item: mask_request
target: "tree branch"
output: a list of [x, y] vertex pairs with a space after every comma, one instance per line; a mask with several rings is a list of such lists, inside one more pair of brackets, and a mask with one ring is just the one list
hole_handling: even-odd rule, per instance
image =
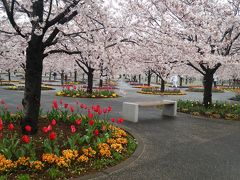
[[[26, 35], [22, 34], [21, 31], [20, 27], [17, 25], [15, 21], [13, 16], [13, 12], [11, 12], [10, 8], [6, 0], [2, 0], [3, 4], [7, 14], [9, 20], [12, 26], [15, 30], [21, 37], [26, 38]], [[15, 1], [13, 0], [12, 3], [11, 8], [13, 8]]]
[[187, 65], [193, 68], [197, 71], [203, 75], [205, 75], [204, 72], [203, 72], [198, 68], [192, 64], [192, 63], [188, 61]]

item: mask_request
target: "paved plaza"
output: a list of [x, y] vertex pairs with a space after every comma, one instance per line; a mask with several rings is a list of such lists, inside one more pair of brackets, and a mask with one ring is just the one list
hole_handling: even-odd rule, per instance
[[[134, 179], [161, 179], [166, 180], [171, 179], [186, 180], [219, 179], [236, 180], [240, 178], [240, 156], [239, 152], [240, 146], [240, 122], [235, 121], [217, 120], [212, 120], [179, 113], [176, 118], [172, 118], [162, 117], [160, 109], [144, 108], [140, 110], [138, 123], [125, 122], [124, 126], [136, 135], [139, 140], [139, 149], [138, 157], [134, 157], [132, 161], [118, 166], [114, 171], [95, 174], [90, 178], [97, 179], [117, 179], [121, 180]], [[74, 104], [76, 100], [88, 105], [97, 104], [104, 106], [112, 105], [113, 109], [112, 117], [121, 117], [122, 102], [127, 101], [139, 101], [169, 99], [184, 99], [201, 100], [203, 93], [189, 93], [185, 96], [159, 96], [136, 94], [137, 89], [133, 89], [126, 82], [120, 82], [119, 92], [122, 97], [114, 99], [78, 99], [58, 97], [54, 96], [55, 91], [42, 91], [42, 108], [46, 110], [51, 107], [51, 103], [54, 98], [58, 99], [62, 99], [66, 102]], [[24, 93], [20, 91], [12, 91], [4, 90], [1, 86], [0, 91], [0, 99], [4, 98], [10, 110], [16, 110], [16, 105], [20, 103]], [[233, 96], [233, 93], [229, 92], [223, 94], [219, 93], [213, 93], [213, 100], [220, 100], [224, 101]], [[85, 179], [90, 177], [87, 176], [79, 179]]]

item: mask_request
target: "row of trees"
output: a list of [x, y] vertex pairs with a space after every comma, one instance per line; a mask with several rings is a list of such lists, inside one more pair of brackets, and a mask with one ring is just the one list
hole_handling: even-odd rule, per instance
[[24, 118], [21, 123], [23, 128], [27, 124], [33, 127], [33, 133], [37, 133], [37, 124], [41, 95], [41, 85], [43, 69], [47, 71], [69, 71], [78, 67], [87, 74], [88, 80], [87, 92], [92, 93], [93, 76], [96, 71], [101, 78], [106, 75], [116, 76], [120, 74], [140, 74], [144, 72], [157, 75], [162, 82], [162, 90], [164, 90], [164, 83], [171, 74], [187, 75], [194, 75], [194, 71], [204, 78], [204, 94], [203, 103], [207, 106], [212, 103], [212, 89], [213, 77], [215, 73], [228, 74], [233, 67], [239, 67], [239, 38], [240, 34], [239, 13], [239, 0], [230, 0], [223, 2], [216, 0], [148, 0], [126, 0], [113, 7], [100, 0], [91, 1], [87, 0], [37, 0], [33, 1], [27, 0], [1, 0], [0, 7], [1, 26], [0, 31], [0, 41], [4, 44], [0, 48], [0, 69], [6, 70], [21, 67], [25, 72], [25, 91], [22, 103], [24, 108]]

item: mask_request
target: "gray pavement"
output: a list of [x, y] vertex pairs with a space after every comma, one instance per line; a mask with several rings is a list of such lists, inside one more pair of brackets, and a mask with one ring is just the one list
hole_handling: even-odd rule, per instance
[[[97, 175], [95, 179], [130, 180], [152, 179], [175, 180], [197, 180], [214, 179], [219, 180], [223, 179], [230, 180], [235, 180], [240, 179], [240, 128], [240, 122], [235, 121], [213, 120], [202, 118], [197, 118], [190, 115], [179, 113], [176, 118], [170, 118], [162, 117], [159, 109], [145, 108], [140, 109], [140, 118], [138, 123], [125, 122], [124, 125], [139, 135], [142, 141], [143, 151], [136, 160], [120, 169], [101, 176]], [[111, 105], [113, 108], [113, 116], [121, 116], [122, 101], [142, 101], [147, 100], [176, 99], [181, 98], [185, 99], [202, 100], [202, 93], [189, 93], [185, 96], [157, 96], [137, 94], [137, 90], [130, 87], [125, 82], [120, 82], [120, 87], [119, 92], [123, 97], [115, 99], [79, 99], [65, 98], [57, 97], [57, 99], [62, 99], [66, 102], [73, 102], [77, 100], [88, 105], [97, 104], [105, 106]], [[4, 98], [9, 105], [9, 109], [14, 110], [17, 104], [19, 104], [24, 92], [8, 91], [0, 88], [0, 99]], [[46, 91], [42, 93], [42, 107], [48, 110], [54, 97], [55, 91]], [[230, 97], [234, 96], [234, 93], [225, 93], [223, 94], [213, 93], [213, 100], [226, 100]]]

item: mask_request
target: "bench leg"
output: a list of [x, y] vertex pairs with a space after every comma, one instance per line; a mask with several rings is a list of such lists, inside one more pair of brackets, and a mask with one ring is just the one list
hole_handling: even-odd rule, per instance
[[171, 102], [174, 104], [166, 104], [163, 106], [163, 110], [162, 115], [167, 116], [176, 116], [177, 114], [177, 102], [176, 101], [172, 101], [164, 100], [166, 102]]
[[124, 102], [123, 105], [122, 115], [124, 119], [125, 120], [133, 122], [138, 122], [138, 114], [139, 108], [137, 104], [132, 103], [128, 103]]

